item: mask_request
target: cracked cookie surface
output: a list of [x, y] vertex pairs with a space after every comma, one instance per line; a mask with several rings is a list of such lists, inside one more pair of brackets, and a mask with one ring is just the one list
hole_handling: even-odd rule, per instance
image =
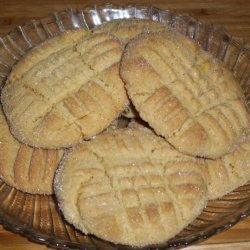
[[151, 244], [163, 243], [179, 232], [188, 224], [197, 217], [206, 204], [207, 190], [202, 174], [194, 158], [183, 155], [174, 149], [163, 139], [148, 130], [121, 129], [115, 131], [104, 133], [97, 136], [92, 140], [75, 146], [66, 153], [55, 178], [55, 192], [66, 220], [85, 233], [90, 233], [108, 241], [135, 246], [143, 246]]
[[[42, 56], [38, 52], [38, 58], [36, 58], [36, 53], [32, 51], [33, 64], [29, 64], [27, 70], [20, 70], [22, 61], [19, 62], [17, 75], [15, 75], [16, 70], [14, 69], [6, 85], [5, 85], [1, 96], [4, 110], [13, 134], [17, 139], [23, 142], [37, 147], [54, 148], [68, 147], [78, 142], [93, 136], [105, 129], [111, 122], [117, 118], [127, 102], [127, 97], [122, 80], [120, 79], [118, 69], [123, 47], [120, 42], [111, 35], [103, 33], [91, 35], [85, 34], [72, 43], [61, 46], [59, 50], [57, 42], [51, 42], [46, 56]], [[43, 53], [46, 53], [46, 46], [41, 45]], [[69, 32], [67, 39], [71, 40], [71, 36]], [[39, 51], [39, 47], [35, 50]]]
[[170, 31], [142, 34], [138, 36], [128, 44], [123, 55], [120, 70], [121, 76], [126, 84], [127, 91], [141, 118], [149, 123], [156, 133], [163, 136], [180, 151], [192, 155], [213, 158], [219, 157], [229, 152], [233, 145], [239, 141], [249, 124], [249, 119], [246, 107], [243, 93], [231, 72], [222, 66], [222, 64], [200, 48], [195, 42], [186, 37]]
[[60, 160], [63, 154], [63, 150], [49, 150], [34, 148], [27, 145], [21, 143], [14, 139], [11, 133], [10, 133], [8, 125], [1, 108], [0, 109], [0, 174], [0, 178], [9, 185], [14, 187], [24, 192], [35, 194], [50, 194], [54, 193], [53, 186], [53, 182], [55, 173]]

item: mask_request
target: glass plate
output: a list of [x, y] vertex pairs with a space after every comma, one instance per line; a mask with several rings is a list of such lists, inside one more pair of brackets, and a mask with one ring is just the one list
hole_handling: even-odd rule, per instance
[[[226, 32], [224, 28], [198, 21], [188, 16], [177, 14], [168, 10], [162, 10], [148, 6], [137, 6], [133, 5], [125, 6], [103, 5], [105, 6], [95, 6], [77, 10], [73, 9], [55, 13], [40, 20], [33, 20], [12, 30], [8, 35], [0, 39], [0, 86], [4, 83], [13, 65], [31, 49], [50, 37], [70, 29], [77, 29], [83, 27], [92, 28], [104, 22], [119, 18], [137, 18], [152, 19], [164, 23], [179, 32], [193, 39], [207, 51], [220, 60], [231, 70], [240, 83], [249, 103], [250, 97], [250, 72], [249, 47], [239, 38], [233, 37]], [[68, 248], [85, 249], [132, 249], [127, 246], [115, 245], [92, 236], [86, 236], [75, 229], [64, 220], [54, 196], [30, 195], [17, 190], [0, 181], [0, 221], [6, 228], [24, 235], [35, 241], [63, 249]], [[250, 214], [250, 182], [220, 199], [209, 202], [207, 206], [199, 217], [174, 238], [162, 245], [157, 247], [158, 249], [181, 248], [201, 241], [230, 227]]]

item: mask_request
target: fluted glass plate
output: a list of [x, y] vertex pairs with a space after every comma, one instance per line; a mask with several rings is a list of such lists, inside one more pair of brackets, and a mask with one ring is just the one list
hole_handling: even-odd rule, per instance
[[[249, 103], [250, 97], [250, 57], [249, 47], [242, 39], [231, 36], [224, 28], [211, 25], [194, 19], [188, 16], [182, 15], [166, 10], [160, 10], [156, 8], [147, 6], [123, 6], [105, 5], [103, 6], [95, 6], [82, 9], [72, 9], [61, 12], [55, 13], [40, 20], [33, 20], [12, 30], [9, 34], [0, 39], [0, 85], [3, 85], [14, 64], [18, 62], [29, 50], [51, 37], [71, 29], [78, 29], [84, 27], [90, 29], [104, 22], [119, 18], [136, 18], [151, 19], [162, 22], [177, 31], [193, 39], [207, 51], [224, 63], [227, 68], [231, 70], [240, 83]], [[63, 249], [68, 248], [91, 250], [96, 249], [132, 249], [127, 246], [115, 245], [92, 236], [86, 236], [75, 229], [65, 221], [57, 206], [55, 196], [32, 195], [21, 192], [0, 181], [0, 221], [3, 225], [11, 230], [22, 234], [33, 240]], [[230, 227], [250, 214], [250, 182], [220, 199], [209, 202], [201, 215], [173, 239], [160, 246], [155, 246], [159, 249], [181, 248], [201, 241]]]

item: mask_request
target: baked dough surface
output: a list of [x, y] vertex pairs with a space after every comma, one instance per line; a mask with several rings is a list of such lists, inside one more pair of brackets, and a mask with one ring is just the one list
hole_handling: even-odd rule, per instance
[[[123, 48], [120, 42], [111, 35], [103, 33], [91, 35], [85, 35], [73, 43], [67, 44], [59, 49], [57, 39], [50, 42], [47, 51], [47, 46], [41, 45], [41, 51], [48, 54], [41, 56], [41, 52], [38, 48], [27, 57], [25, 61], [31, 57], [33, 63], [28, 65], [27, 70], [19, 68], [27, 67], [20, 61], [18, 66], [13, 70], [7, 83], [4, 87], [1, 96], [3, 107], [13, 135], [19, 140], [30, 145], [47, 148], [57, 148], [68, 147], [84, 139], [87, 139], [99, 133], [106, 128], [111, 122], [117, 118], [127, 102], [127, 95], [122, 81], [119, 75], [119, 64]], [[68, 33], [67, 39], [71, 40], [71, 33]]]
[[164, 139], [158, 137], [148, 130], [121, 129], [99, 135], [91, 141], [80, 144], [74, 147], [66, 153], [55, 179], [55, 189], [59, 204], [67, 221], [85, 233], [91, 233], [103, 239], [116, 243], [139, 246], [165, 242], [179, 232], [199, 215], [206, 203], [207, 189], [201, 172], [194, 158], [182, 155], [171, 147]]
[[54, 193], [53, 186], [54, 176], [60, 160], [63, 154], [63, 150], [49, 150], [34, 148], [19, 142], [13, 137], [9, 130], [7, 122], [2, 111], [2, 109], [0, 106], [0, 178], [8, 184], [24, 192], [35, 194], [50, 194]]
[[187, 154], [202, 156], [212, 158], [219, 157], [229, 152], [233, 145], [237, 144], [245, 130], [249, 125], [249, 120], [243, 93], [232, 74], [217, 61], [204, 51], [193, 41], [181, 35], [168, 30], [169, 31], [144, 34], [139, 35], [128, 44], [123, 55], [121, 64], [120, 73], [125, 83], [129, 96], [142, 119], [148, 122], [151, 127], [156, 131], [156, 133], [163, 136], [180, 151]]

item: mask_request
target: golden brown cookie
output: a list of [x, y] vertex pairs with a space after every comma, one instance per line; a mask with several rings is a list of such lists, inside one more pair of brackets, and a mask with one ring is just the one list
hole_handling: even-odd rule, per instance
[[161, 31], [167, 29], [167, 26], [160, 22], [155, 21], [148, 19], [139, 19], [132, 18], [128, 19], [118, 19], [107, 22], [97, 26], [96, 27], [93, 31], [94, 33], [107, 32], [108, 32], [114, 35], [119, 38], [122, 42], [127, 43], [130, 39], [134, 38], [137, 34], [153, 31]]
[[[121, 44], [112, 35], [102, 33], [83, 37], [73, 44], [57, 50], [57, 43], [50, 43], [50, 46], [55, 47], [56, 51], [51, 54], [51, 47], [47, 56], [42, 61], [39, 55], [36, 63], [19, 77], [14, 77], [16, 70], [11, 71], [10, 79], [3, 89], [2, 96], [2, 101], [4, 110], [13, 134], [17, 139], [23, 142], [34, 146], [48, 148], [55, 148], [68, 147], [78, 142], [91, 137], [97, 134], [109, 126], [109, 124], [118, 117], [128, 100], [124, 86], [118, 72], [120, 59], [123, 48]], [[42, 51], [46, 53], [46, 45]], [[20, 72], [22, 65], [18, 67]]]
[[200, 165], [204, 174], [205, 179], [207, 183], [208, 189], [208, 199], [215, 199], [220, 198], [224, 195], [245, 184], [250, 180], [250, 134], [244, 138], [240, 145], [231, 153], [227, 155], [220, 159], [214, 160], [200, 160]]
[[242, 91], [232, 74], [223, 65], [200, 48], [198, 44], [186, 37], [169, 30], [170, 31], [144, 34], [139, 35], [128, 44], [123, 55], [121, 65], [120, 72], [121, 76], [126, 84], [127, 91], [141, 118], [149, 123], [156, 133], [163, 136], [180, 151], [188, 154], [215, 158], [223, 155], [229, 152], [233, 145], [237, 144], [245, 130], [249, 125], [249, 120]]
[[34, 194], [53, 194], [53, 182], [55, 173], [60, 160], [63, 154], [63, 150], [46, 150], [34, 148], [28, 146], [24, 144], [18, 142], [11, 134], [6, 120], [4, 116], [1, 107], [0, 110], [0, 178], [9, 185], [14, 187], [22, 191]]
[[155, 135], [148, 130], [122, 129], [97, 135], [92, 141], [82, 143], [72, 148], [66, 153], [55, 179], [55, 191], [62, 211], [67, 221], [71, 223], [86, 234], [90, 233], [111, 242], [136, 246], [142, 246], [164, 242], [175, 235], [198, 216], [206, 204], [207, 190], [201, 171], [194, 158], [183, 155], [174, 149], [163, 139]]

